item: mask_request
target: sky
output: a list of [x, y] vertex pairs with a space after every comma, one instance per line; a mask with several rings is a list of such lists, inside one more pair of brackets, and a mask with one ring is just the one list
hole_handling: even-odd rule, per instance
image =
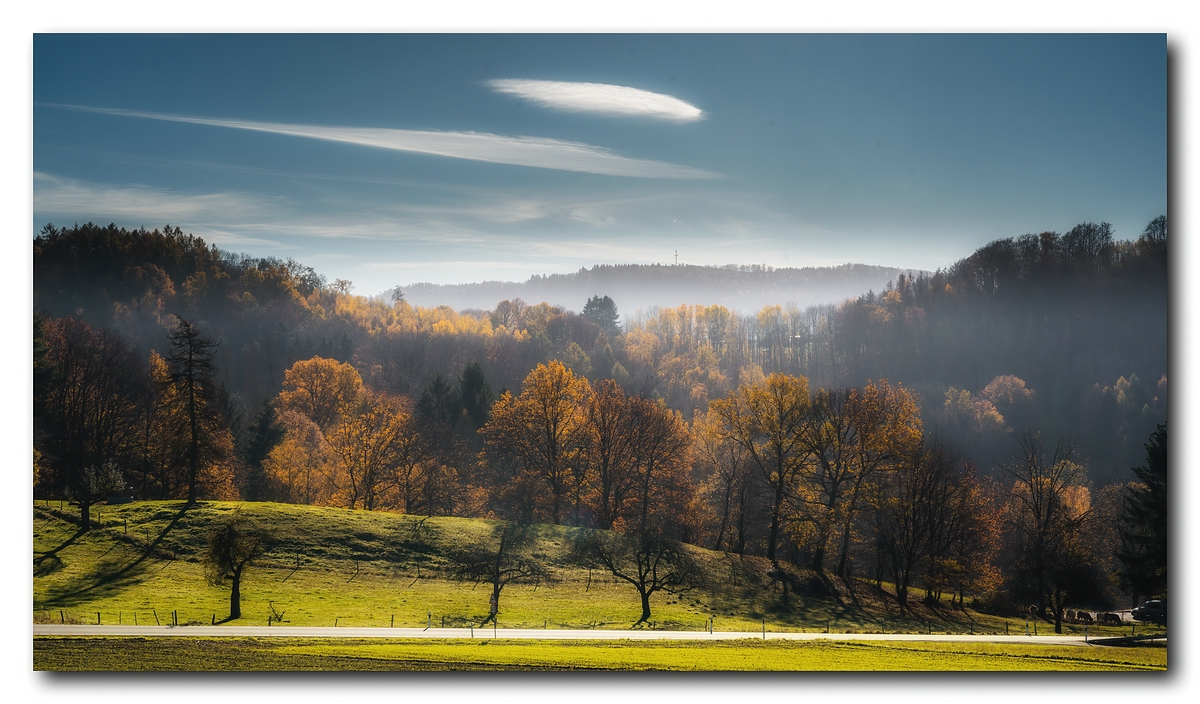
[[33, 230], [86, 222], [153, 228], [170, 223], [233, 252], [299, 260], [332, 279], [350, 280], [358, 293], [375, 294], [396, 285], [523, 279], [609, 263], [679, 263], [706, 265], [828, 266], [851, 262], [930, 270], [947, 265], [994, 239], [1108, 220], [1120, 238], [1135, 238], [1149, 220], [1167, 211], [1167, 82], [1165, 34], [943, 34], [269, 35], [37, 34], [33, 42]]

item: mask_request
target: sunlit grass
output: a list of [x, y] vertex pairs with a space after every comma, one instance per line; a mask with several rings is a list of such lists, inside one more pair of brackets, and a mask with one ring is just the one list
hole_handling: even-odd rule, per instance
[[[34, 621], [43, 622], [169, 624], [177, 613], [179, 624], [219, 624], [228, 614], [228, 590], [208, 584], [199, 559], [212, 521], [236, 509], [270, 527], [277, 541], [262, 566], [251, 569], [242, 583], [242, 616], [234, 625], [265, 625], [273, 614], [282, 613], [285, 626], [463, 626], [481, 621], [488, 612], [488, 589], [446, 580], [445, 557], [449, 549], [486, 538], [495, 522], [451, 517], [424, 518], [387, 513], [269, 503], [205, 502], [184, 513], [180, 502], [139, 502], [96, 510], [101, 527], [82, 535], [53, 501], [48, 507], [38, 503], [34, 513]], [[785, 631], [986, 633], [1022, 633], [1023, 621], [946, 608], [931, 610], [915, 602], [913, 612], [902, 612], [874, 586], [855, 581], [852, 594], [842, 586], [838, 598], [793, 596], [784, 605], [780, 591], [766, 578], [767, 561], [699, 550], [695, 554], [705, 567], [706, 586], [681, 595], [659, 593], [652, 597], [653, 628], [700, 630], [711, 616], [717, 631]], [[499, 623], [505, 628], [627, 628], [640, 616], [635, 590], [603, 573], [574, 567], [565, 560], [575, 528], [540, 525], [537, 551], [550, 565], [557, 582], [537, 586], [509, 585], [502, 596]], [[1090, 634], [1129, 634], [1130, 628], [1091, 628]], [[1041, 622], [1038, 634], [1049, 635], [1053, 628]], [[1066, 631], [1082, 633], [1084, 628], [1067, 626]]]
[[654, 641], [574, 641], [556, 642], [477, 639], [472, 641], [354, 639], [347, 640], [274, 638], [36, 638], [34, 642], [34, 668], [53, 670], [365, 670], [509, 669], [664, 670], [970, 671], [999, 670], [1102, 671], [1165, 670], [1166, 647], [1121, 648], [1019, 644], [904, 642], [758, 641], [688, 642]]

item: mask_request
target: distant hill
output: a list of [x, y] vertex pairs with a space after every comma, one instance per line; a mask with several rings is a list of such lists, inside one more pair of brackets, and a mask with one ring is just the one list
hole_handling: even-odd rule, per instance
[[863, 294], [870, 290], [879, 291], [907, 270], [889, 267], [849, 264], [833, 267], [779, 268], [758, 265], [717, 267], [625, 264], [621, 265], [599, 265], [568, 274], [536, 275], [524, 282], [487, 281], [480, 283], [443, 285], [427, 283], [416, 283], [402, 288], [406, 302], [420, 306], [446, 305], [456, 309], [493, 309], [500, 300], [519, 298], [531, 303], [545, 301], [578, 312], [590, 296], [609, 295], [624, 316], [653, 307], [671, 307], [683, 304], [720, 305], [746, 313], [755, 312], [765, 305], [794, 303], [799, 307], [837, 302]]

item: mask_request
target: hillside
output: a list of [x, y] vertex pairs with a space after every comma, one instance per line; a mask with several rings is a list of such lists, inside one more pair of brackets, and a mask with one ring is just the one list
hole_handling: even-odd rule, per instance
[[[690, 265], [599, 265], [572, 273], [532, 277], [524, 282], [487, 281], [479, 283], [448, 285], [416, 283], [402, 287], [405, 299], [415, 306], [446, 305], [458, 310], [473, 309], [492, 310], [500, 301], [520, 298], [530, 303], [543, 301], [577, 312], [591, 296], [611, 296], [625, 315], [658, 307], [674, 307], [682, 304], [719, 305], [742, 312], [752, 313], [767, 305], [792, 303], [799, 307], [836, 303], [874, 290], [878, 291], [907, 271], [899, 268], [851, 264], [833, 267], [779, 268], [767, 266], [739, 266], [705, 267]], [[384, 294], [390, 299], [392, 290]]]
[[[270, 503], [205, 502], [184, 513], [179, 502], [142, 502], [99, 509], [102, 528], [79, 534], [72, 507], [52, 502], [34, 505], [34, 621], [68, 622], [101, 623], [170, 623], [173, 611], [181, 624], [220, 621], [228, 612], [228, 590], [207, 584], [199, 559], [212, 521], [236, 509], [270, 527], [277, 540], [267, 557], [245, 577], [242, 588], [243, 617], [237, 625], [265, 624], [273, 609], [283, 615], [285, 625], [390, 626], [406, 626], [478, 624], [487, 614], [488, 589], [445, 580], [447, 551], [489, 537], [494, 521], [447, 517], [425, 517]], [[832, 582], [837, 594], [830, 596], [792, 595], [786, 605], [766, 573], [770, 563], [760, 558], [735, 556], [696, 548], [692, 551], [704, 568], [705, 586], [683, 595], [657, 594], [652, 597], [654, 628], [699, 630], [711, 615], [720, 630], [789, 630], [830, 628], [839, 632], [1004, 630], [1004, 620], [974, 612], [914, 605], [914, 612], [901, 615], [888, 595], [869, 584]], [[549, 562], [556, 583], [536, 586], [511, 585], [503, 592], [499, 623], [504, 627], [628, 628], [640, 613], [635, 590], [605, 574], [572, 566], [566, 559], [569, 542], [581, 529], [540, 525], [535, 553]]]

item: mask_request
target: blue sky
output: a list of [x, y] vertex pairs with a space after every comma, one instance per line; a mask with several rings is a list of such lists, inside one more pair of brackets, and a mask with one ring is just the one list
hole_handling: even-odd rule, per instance
[[396, 283], [512, 280], [604, 263], [680, 261], [693, 264], [827, 265], [854, 262], [931, 269], [950, 263], [991, 239], [1107, 219], [1125, 239], [1166, 210], [1166, 35], [36, 35], [34, 42], [34, 228], [88, 221], [152, 227], [170, 222], [233, 251], [301, 260], [329, 277], [350, 279], [359, 293], [377, 293]]

